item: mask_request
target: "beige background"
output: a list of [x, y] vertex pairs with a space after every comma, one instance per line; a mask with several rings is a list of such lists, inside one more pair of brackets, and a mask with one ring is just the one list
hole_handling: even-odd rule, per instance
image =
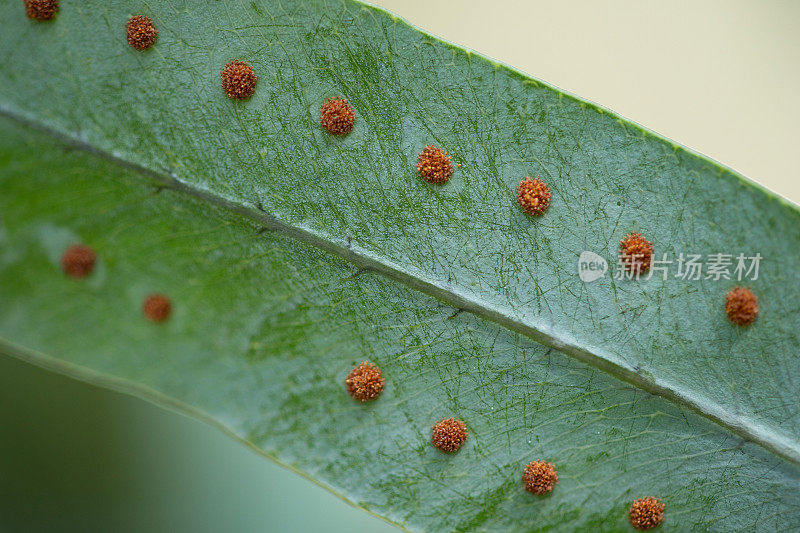
[[426, 31], [489, 56], [572, 93], [611, 109], [623, 116], [733, 168], [796, 203], [800, 203], [800, 176], [797, 169], [800, 111], [800, 1], [640, 1], [409, 0], [371, 0]]

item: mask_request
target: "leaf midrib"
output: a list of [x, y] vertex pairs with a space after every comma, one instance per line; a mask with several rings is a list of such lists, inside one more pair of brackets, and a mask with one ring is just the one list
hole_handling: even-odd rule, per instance
[[651, 380], [634, 368], [625, 366], [600, 350], [591, 351], [574, 343], [567, 342], [553, 334], [521, 321], [486, 303], [467, 296], [449, 283], [406, 270], [402, 266], [362, 248], [346, 239], [337, 241], [310, 229], [289, 224], [253, 205], [237, 203], [193, 186], [172, 175], [154, 170], [106, 152], [91, 144], [20, 115], [0, 105], [0, 115], [28, 127], [44, 133], [68, 145], [127, 168], [156, 182], [158, 186], [189, 195], [252, 220], [268, 230], [287, 236], [335, 255], [353, 264], [361, 270], [374, 272], [406, 286], [434, 297], [461, 311], [468, 312], [532, 339], [536, 342], [555, 349], [628, 383], [644, 391], [690, 409], [744, 439], [755, 443], [785, 460], [800, 466], [800, 444], [751, 419], [743, 419], [727, 411], [723, 406], [704, 397], [682, 389], [669, 381], [655, 376]]

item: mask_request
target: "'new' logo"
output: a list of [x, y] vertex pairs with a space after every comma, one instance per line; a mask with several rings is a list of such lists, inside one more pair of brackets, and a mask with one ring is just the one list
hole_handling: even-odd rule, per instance
[[608, 263], [602, 256], [590, 251], [583, 251], [578, 260], [578, 273], [581, 280], [588, 283], [600, 278], [604, 276], [608, 269]]

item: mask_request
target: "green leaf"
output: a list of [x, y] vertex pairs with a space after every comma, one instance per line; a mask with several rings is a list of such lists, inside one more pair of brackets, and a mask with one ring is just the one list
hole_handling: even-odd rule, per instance
[[[409, 529], [627, 529], [627, 509], [634, 497], [655, 496], [667, 503], [665, 529], [771, 530], [800, 528], [800, 449], [798, 273], [800, 266], [800, 210], [735, 173], [543, 83], [428, 36], [377, 9], [346, 0], [231, 3], [149, 2], [142, 12], [114, 3], [87, 0], [64, 5], [54, 22], [28, 22], [17, 2], [0, 6], [0, 278], [0, 342], [7, 353], [197, 415], [363, 507]], [[724, 295], [737, 281], [702, 279], [579, 280], [575, 263], [583, 250], [614, 259], [620, 238], [639, 230], [654, 242], [656, 254], [762, 254], [759, 278], [751, 283], [762, 304], [759, 319], [749, 328], [734, 327], [724, 316]], [[365, 358], [381, 366], [388, 385], [379, 399], [363, 406], [344, 391], [344, 375]], [[219, 69], [237, 57], [253, 65], [259, 78], [256, 94], [246, 102], [229, 101], [219, 87]], [[416, 156], [427, 143], [443, 147], [460, 166], [446, 186], [428, 186], [415, 173]], [[317, 125], [320, 102], [334, 94], [348, 97], [358, 116], [353, 133], [333, 139]], [[530, 220], [517, 207], [513, 187], [527, 175], [541, 175], [554, 191], [546, 215]], [[464, 419], [471, 435], [461, 452], [444, 456], [430, 445], [430, 426], [448, 415]], [[58, 264], [65, 246], [78, 241], [92, 245], [100, 259], [90, 278], [66, 279]], [[521, 468], [535, 458], [557, 466], [561, 482], [549, 496], [536, 497], [522, 490]], [[150, 15], [160, 32], [157, 44], [145, 53], [127, 47], [123, 25], [132, 13]], [[151, 324], [141, 316], [141, 300], [150, 292], [168, 293], [175, 311], [166, 324]]]

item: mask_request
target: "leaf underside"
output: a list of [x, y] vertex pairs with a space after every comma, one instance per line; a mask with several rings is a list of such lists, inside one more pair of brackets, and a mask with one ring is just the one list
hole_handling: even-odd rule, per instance
[[[410, 529], [544, 530], [549, 528], [627, 530], [627, 507], [637, 497], [656, 496], [667, 504], [665, 529], [790, 530], [800, 527], [800, 412], [799, 317], [800, 211], [733, 173], [592, 105], [425, 34], [377, 9], [347, 1], [149, 2], [144, 7], [90, 0], [64, 4], [55, 22], [30, 23], [16, 2], [0, 5], [0, 350], [41, 365], [133, 393], [204, 418], [368, 510]], [[760, 253], [764, 258], [754, 287], [762, 312], [753, 326], [737, 329], [724, 317], [724, 295], [735, 281], [666, 279], [579, 281], [575, 261], [584, 249], [614, 258], [618, 241], [632, 230], [652, 239], [657, 253]], [[344, 392], [344, 375], [365, 358], [380, 366], [388, 385], [378, 401], [357, 404]], [[428, 143], [443, 147], [461, 166], [443, 187], [427, 186], [415, 173], [416, 154]], [[219, 87], [220, 67], [237, 57], [253, 65], [259, 78], [256, 94], [246, 102], [229, 101]], [[317, 125], [320, 102], [339, 94], [351, 100], [358, 117], [353, 133], [333, 139]], [[514, 187], [525, 175], [547, 180], [554, 198], [544, 217], [529, 219], [515, 206]], [[62, 251], [75, 241], [91, 245], [99, 255], [95, 272], [82, 282], [65, 278], [58, 265]], [[449, 415], [466, 421], [468, 442], [456, 455], [443, 455], [430, 445], [430, 426]], [[549, 496], [535, 497], [522, 490], [521, 469], [534, 458], [555, 463], [561, 482]], [[144, 54], [126, 46], [123, 25], [131, 14], [150, 15], [160, 32], [157, 44]], [[175, 312], [166, 324], [152, 325], [141, 316], [141, 300], [152, 291], [170, 294]]]

